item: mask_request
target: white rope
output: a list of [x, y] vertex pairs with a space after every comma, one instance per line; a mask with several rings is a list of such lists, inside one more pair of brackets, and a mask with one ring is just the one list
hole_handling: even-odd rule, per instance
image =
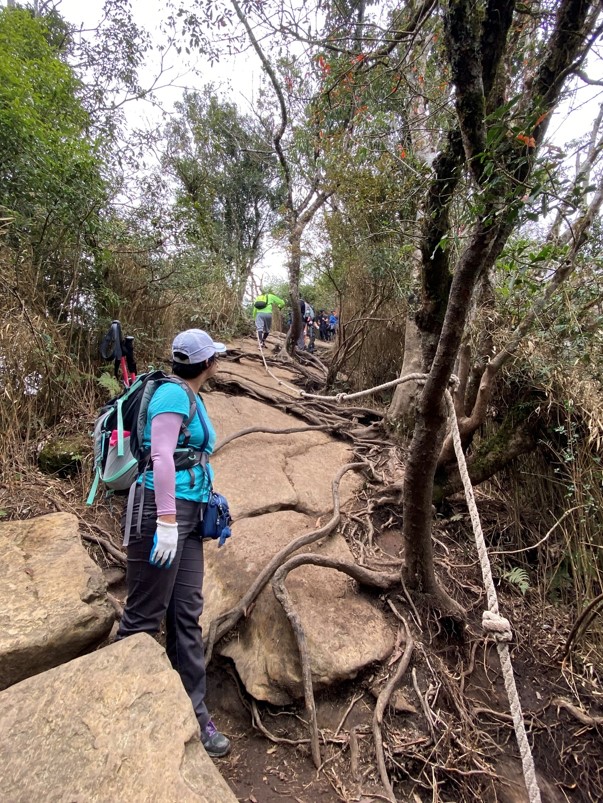
[[[298, 391], [303, 398], [326, 400], [334, 400], [338, 403], [349, 400], [360, 398], [367, 395], [391, 388], [408, 381], [416, 381], [422, 383], [426, 382], [426, 375], [422, 373], [411, 373], [397, 379], [382, 384], [363, 391], [359, 391], [354, 393], [339, 393], [334, 396], [325, 396], [308, 393], [304, 391]], [[450, 382], [458, 381], [456, 377], [452, 377]]]
[[455, 453], [457, 459], [473, 527], [477, 549], [488, 601], [488, 609], [483, 613], [482, 625], [485, 631], [494, 636], [502, 668], [505, 687], [513, 720], [516, 738], [520, 752], [525, 782], [530, 803], [540, 803], [541, 797], [537, 782], [534, 763], [524, 724], [520, 700], [515, 681], [508, 644], [513, 639], [510, 622], [500, 615], [497, 595], [493, 580], [487, 549], [463, 450], [452, 397], [447, 390], [445, 395]]
[[[445, 396], [454, 448], [465, 493], [473, 529], [488, 602], [488, 609], [483, 613], [482, 624], [484, 631], [495, 639], [501, 665], [505, 687], [513, 720], [517, 744], [520, 752], [525, 783], [530, 803], [541, 803], [540, 791], [537, 783], [534, 763], [524, 724], [521, 704], [514, 676], [508, 644], [513, 638], [511, 623], [499, 613], [499, 606], [486, 545], [462, 446], [454, 404], [450, 392], [446, 389]], [[423, 385], [428, 377], [425, 373], [412, 373], [369, 389], [350, 394], [340, 393], [334, 396], [327, 396], [307, 393], [296, 388], [277, 378], [268, 367], [261, 347], [260, 352], [267, 372], [281, 385], [286, 386], [304, 398], [341, 402], [354, 399], [393, 387], [408, 381], [415, 381]], [[458, 378], [452, 374], [449, 383], [454, 389], [458, 384]]]

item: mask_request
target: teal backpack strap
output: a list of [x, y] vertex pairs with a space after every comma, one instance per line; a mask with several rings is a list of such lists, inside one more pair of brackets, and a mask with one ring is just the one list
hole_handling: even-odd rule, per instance
[[[201, 451], [204, 452], [207, 447], [209, 443], [209, 430], [205, 421], [204, 417], [201, 412], [197, 408], [197, 403], [196, 405], [196, 411], [199, 415], [199, 419], [204, 433], [204, 437], [203, 442], [201, 446]], [[199, 394], [199, 399], [205, 410], [205, 406], [202, 399]]]
[[118, 400], [116, 404], [117, 416], [117, 431], [118, 439], [117, 441], [118, 451], [117, 453], [120, 458], [124, 455], [124, 433], [122, 409], [124, 399], [123, 397]]
[[100, 480], [100, 476], [101, 472], [100, 470], [100, 466], [96, 466], [94, 478], [90, 491], [86, 500], [86, 505], [92, 505], [97, 492]]
[[209, 431], [206, 423], [198, 408], [197, 400], [200, 399], [202, 403], [201, 397], [194, 393], [194, 392], [186, 382], [179, 377], [173, 375], [168, 379], [178, 384], [185, 390], [189, 399], [189, 416], [183, 423], [181, 431], [185, 438], [184, 444], [181, 445], [186, 446], [190, 438], [190, 434], [188, 427], [197, 414], [204, 434], [203, 441], [200, 448], [202, 452], [207, 448], [209, 441]]
[[[178, 377], [175, 378], [188, 395], [190, 407], [189, 410], [189, 415], [186, 421], [183, 421], [181, 431], [184, 435], [184, 441], [183, 445], [187, 445], [190, 438], [190, 433], [188, 428], [193, 419], [197, 415], [203, 431], [203, 440], [200, 449], [202, 453], [202, 458], [200, 463], [202, 470], [204, 470], [209, 478], [206, 468], [206, 457], [204, 462], [205, 450], [209, 442], [209, 431], [203, 416], [200, 411], [198, 405], [199, 396], [193, 392], [189, 385]], [[193, 488], [195, 483], [195, 476], [193, 470], [189, 468], [190, 480], [190, 487]]]
[[[202, 452], [200, 465], [206, 476], [209, 483], [211, 494], [212, 486], [211, 477], [207, 465], [207, 454], [205, 450], [209, 442], [209, 430], [205, 421], [204, 417], [199, 410], [199, 418], [204, 434], [204, 440], [201, 448]], [[205, 406], [200, 396], [199, 396], [201, 403], [205, 410]]]

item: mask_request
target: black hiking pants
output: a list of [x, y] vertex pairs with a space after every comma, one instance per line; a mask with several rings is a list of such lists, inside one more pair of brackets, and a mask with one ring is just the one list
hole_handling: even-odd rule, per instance
[[[166, 651], [173, 668], [177, 671], [190, 698], [201, 728], [205, 728], [210, 718], [205, 702], [206, 678], [202, 629], [199, 621], [203, 608], [202, 590], [204, 573], [203, 541], [198, 532], [204, 504], [176, 498], [176, 517], [178, 525], [178, 550], [170, 568], [160, 568], [149, 563], [157, 517], [154, 492], [146, 489], [144, 495], [141, 533], [131, 533], [127, 551], [127, 602], [117, 635], [116, 640], [141, 632], [156, 634], [165, 615], [166, 622]], [[140, 492], [137, 487], [132, 520], [137, 521]], [[122, 519], [122, 532], [125, 526], [125, 507]]]

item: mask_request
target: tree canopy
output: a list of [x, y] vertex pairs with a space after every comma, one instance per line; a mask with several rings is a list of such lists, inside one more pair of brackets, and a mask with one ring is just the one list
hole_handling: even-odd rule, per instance
[[269, 139], [259, 123], [240, 113], [234, 104], [220, 100], [210, 86], [200, 93], [185, 92], [182, 102], [177, 104], [166, 130], [166, 143], [163, 164], [175, 181], [175, 213], [183, 232], [183, 241], [194, 245], [200, 258], [214, 271], [226, 277], [241, 301], [252, 270], [260, 258], [264, 237], [270, 233], [279, 201], [279, 185], [276, 174], [276, 164]]
[[71, 240], [94, 225], [100, 205], [105, 199], [98, 142], [89, 137], [89, 116], [80, 99], [82, 83], [63, 59], [59, 33], [65, 33], [65, 25], [57, 16], [35, 17], [27, 10], [5, 8], [0, 13], [0, 203], [5, 214], [14, 218], [14, 232], [25, 232], [40, 258], [57, 247], [61, 236]]

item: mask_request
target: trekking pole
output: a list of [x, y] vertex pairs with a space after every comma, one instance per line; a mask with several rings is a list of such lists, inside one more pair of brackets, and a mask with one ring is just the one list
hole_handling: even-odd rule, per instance
[[119, 371], [121, 367], [123, 383], [127, 389], [130, 385], [130, 381], [126, 357], [124, 350], [124, 344], [122, 340], [122, 334], [120, 320], [114, 320], [102, 341], [100, 349], [101, 355], [105, 360], [114, 360], [114, 373], [117, 380], [119, 377]]
[[115, 367], [116, 378], [121, 367], [122, 381], [127, 389], [130, 385], [126, 357], [123, 346], [124, 344], [122, 337], [121, 325], [119, 321], [112, 321], [112, 328], [115, 327], [115, 349], [114, 353]]
[[[126, 336], [123, 345], [123, 349], [125, 357], [126, 369], [129, 375], [128, 379], [130, 385], [136, 380], [137, 368], [134, 356], [134, 336]], [[122, 372], [123, 370], [123, 363], [122, 365]]]

